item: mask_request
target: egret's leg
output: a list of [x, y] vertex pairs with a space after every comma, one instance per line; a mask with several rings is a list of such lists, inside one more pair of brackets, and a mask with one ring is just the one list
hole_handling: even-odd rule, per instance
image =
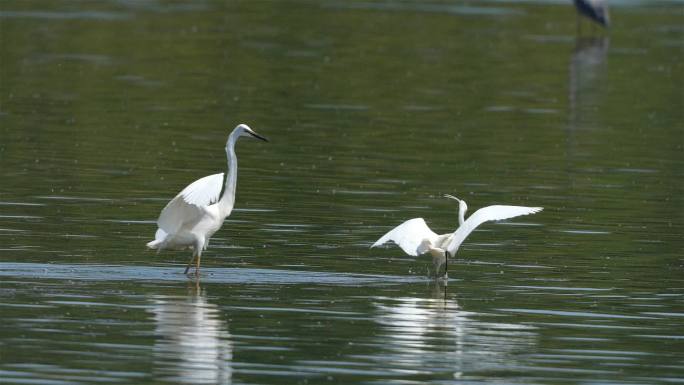
[[197, 238], [195, 242], [196, 242], [194, 247], [196, 251], [196, 268], [195, 272], [197, 277], [199, 277], [200, 271], [201, 254], [203, 250], [205, 245], [205, 241], [204, 237], [201, 237]]
[[440, 278], [439, 273], [441, 269], [442, 265], [446, 264], [446, 260], [447, 252], [440, 248], [430, 247], [429, 252], [432, 256], [433, 260], [434, 276], [436, 278]]
[[445, 271], [444, 276], [447, 277], [448, 277], [448, 260], [450, 256], [448, 251], [445, 250]]
[[196, 256], [195, 255], [194, 250], [191, 258], [184, 272], [184, 274], [186, 274], [187, 275], [189, 270], [192, 265], [194, 261]]
[[197, 254], [196, 263], [196, 275], [199, 276], [200, 270], [200, 266], [201, 252]]

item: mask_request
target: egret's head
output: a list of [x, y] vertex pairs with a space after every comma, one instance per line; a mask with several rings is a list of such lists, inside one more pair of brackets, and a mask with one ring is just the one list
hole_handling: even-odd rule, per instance
[[459, 202], [459, 210], [462, 210], [463, 212], [467, 211], [467, 205], [465, 201], [449, 194], [445, 194], [444, 197], [451, 199], [453, 199]]
[[245, 136], [255, 138], [264, 141], [268, 142], [268, 139], [258, 134], [247, 125], [245, 124], [239, 124], [235, 129], [235, 130], [238, 135], [238, 137]]

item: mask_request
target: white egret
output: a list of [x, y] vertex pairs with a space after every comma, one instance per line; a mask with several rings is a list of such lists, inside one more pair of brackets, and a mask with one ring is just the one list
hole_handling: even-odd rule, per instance
[[456, 232], [439, 235], [432, 231], [427, 225], [423, 218], [415, 218], [406, 221], [388, 232], [372, 245], [371, 248], [382, 245], [391, 240], [403, 249], [408, 255], [417, 256], [428, 253], [433, 257], [433, 264], [437, 271], [445, 263], [445, 276], [447, 275], [448, 259], [454, 256], [465, 238], [476, 228], [484, 222], [502, 220], [524, 215], [533, 214], [541, 211], [543, 207], [533, 207], [498, 205], [493, 205], [476, 210], [466, 221], [464, 217], [467, 210], [467, 205], [465, 201], [446, 193], [445, 197], [459, 201], [459, 226]]
[[[576, 9], [579, 14], [584, 16], [605, 27], [609, 27], [610, 23], [610, 20], [607, 0], [573, 0]], [[578, 20], [578, 28], [579, 26], [579, 18]]]
[[192, 257], [185, 270], [185, 275], [196, 260], [196, 274], [199, 274], [201, 254], [208, 247], [210, 237], [219, 229], [234, 207], [237, 176], [237, 158], [235, 152], [235, 145], [239, 137], [245, 136], [267, 141], [265, 137], [257, 134], [245, 124], [239, 124], [228, 137], [225, 149], [227, 156], [228, 168], [222, 195], [220, 195], [224, 179], [224, 172], [200, 178], [186, 187], [164, 207], [157, 221], [158, 227], [153, 241], [147, 243], [147, 247], [159, 251], [166, 249], [185, 249], [189, 248], [193, 250]]

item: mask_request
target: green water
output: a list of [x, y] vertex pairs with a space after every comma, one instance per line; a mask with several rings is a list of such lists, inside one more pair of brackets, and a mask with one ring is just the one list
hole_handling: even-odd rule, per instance
[[[172, 383], [271, 384], [315, 383], [414, 384], [645, 384], [681, 382], [684, 374], [684, 7], [682, 2], [611, 1], [613, 25], [608, 34], [584, 24], [579, 38], [570, 2], [485, 1], [479, 2], [409, 1], [47, 2], [0, 2], [0, 376], [2, 384]], [[240, 141], [237, 205], [203, 257], [203, 274], [198, 282], [182, 274], [189, 252], [149, 252], [144, 245], [153, 238], [159, 211], [178, 191], [197, 178], [225, 170], [224, 144], [229, 131], [243, 121], [272, 142]], [[408, 258], [398, 248], [368, 249], [382, 234], [408, 218], [423, 217], [438, 233], [453, 230], [458, 224], [456, 203], [441, 197], [445, 192], [466, 199], [472, 210], [495, 203], [545, 207], [540, 214], [483, 226], [470, 235], [451, 264], [448, 283], [429, 278], [430, 257]]]

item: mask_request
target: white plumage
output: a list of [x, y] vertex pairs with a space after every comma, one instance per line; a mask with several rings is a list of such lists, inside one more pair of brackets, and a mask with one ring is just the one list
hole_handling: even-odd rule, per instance
[[177, 233], [181, 226], [185, 223], [195, 222], [205, 215], [205, 207], [217, 202], [219, 200], [220, 194], [223, 184], [224, 173], [219, 173], [201, 178], [189, 185], [165, 206], [160, 215], [157, 222], [160, 230], [168, 234], [173, 234]]
[[372, 245], [371, 247], [379, 246], [389, 241], [392, 241], [402, 248], [405, 253], [411, 256], [418, 256], [429, 251], [422, 244], [424, 240], [429, 240], [432, 244], [436, 244], [436, 241], [439, 236], [430, 229], [423, 218], [414, 218], [404, 222], [387, 233]]
[[469, 234], [476, 228], [485, 222], [490, 221], [496, 221], [508, 219], [519, 216], [533, 214], [542, 211], [543, 207], [506, 206], [508, 205], [494, 205], [479, 209], [464, 221], [454, 233], [448, 244], [446, 249], [451, 256], [455, 255], [459, 247]]
[[408, 220], [391, 230], [374, 243], [371, 247], [376, 247], [392, 241], [402, 248], [408, 255], [416, 256], [428, 253], [432, 255], [435, 268], [439, 269], [442, 264], [446, 264], [449, 257], [454, 256], [463, 242], [472, 231], [484, 222], [502, 220], [524, 215], [533, 214], [542, 211], [543, 207], [534, 207], [495, 205], [482, 208], [473, 213], [468, 219], [464, 220], [467, 205], [464, 201], [450, 195], [445, 196], [459, 201], [459, 226], [456, 232], [439, 235], [435, 233], [428, 227], [423, 218], [416, 218]]
[[[147, 243], [147, 247], [159, 251], [166, 249], [180, 249], [191, 248], [194, 254], [185, 270], [185, 274], [196, 259], [196, 272], [199, 273], [201, 254], [208, 245], [210, 238], [222, 225], [226, 217], [230, 215], [234, 206], [237, 176], [237, 159], [234, 148], [238, 138], [242, 136], [247, 136], [267, 141], [267, 139], [257, 134], [245, 124], [240, 124], [229, 135], [225, 148], [228, 162], [228, 174], [219, 173], [200, 178], [186, 187], [167, 204], [162, 211], [157, 221], [158, 229], [155, 234], [155, 240]], [[220, 194], [223, 187], [223, 195]]]

